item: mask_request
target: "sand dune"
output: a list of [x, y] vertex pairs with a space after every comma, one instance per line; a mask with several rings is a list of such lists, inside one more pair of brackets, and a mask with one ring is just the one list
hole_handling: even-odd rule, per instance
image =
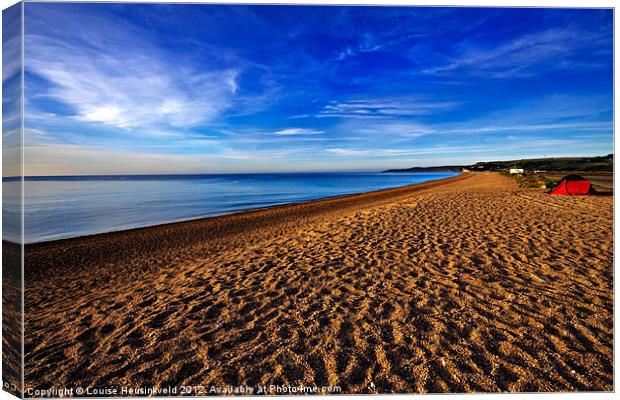
[[344, 393], [613, 390], [612, 197], [551, 197], [540, 191], [518, 189], [511, 180], [497, 174], [469, 174], [442, 182], [238, 215], [27, 247], [26, 321], [26, 388], [46, 388], [73, 384], [92, 387], [156, 385], [340, 385]]

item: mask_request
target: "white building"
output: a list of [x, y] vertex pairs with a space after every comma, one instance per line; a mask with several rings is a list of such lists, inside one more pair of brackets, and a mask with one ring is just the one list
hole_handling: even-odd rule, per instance
[[512, 174], [522, 174], [524, 173], [524, 169], [518, 168], [511, 168], [513, 169], [509, 169], [509, 173]]

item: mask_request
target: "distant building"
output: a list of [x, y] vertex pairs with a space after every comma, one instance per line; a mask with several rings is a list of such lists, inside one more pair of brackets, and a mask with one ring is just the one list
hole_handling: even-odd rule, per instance
[[524, 173], [524, 169], [520, 168], [511, 168], [510, 170], [509, 168], [509, 173], [512, 174], [522, 174]]

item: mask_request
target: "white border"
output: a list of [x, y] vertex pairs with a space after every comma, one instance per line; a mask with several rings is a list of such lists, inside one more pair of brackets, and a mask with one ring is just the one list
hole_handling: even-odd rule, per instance
[[[314, 0], [291, 1], [265, 0], [237, 0], [229, 2], [209, 0], [205, 1], [161, 0], [124, 0], [128, 3], [169, 3], [214, 4], [279, 4], [328, 5], [371, 5], [394, 6], [442, 6], [446, 7], [455, 6], [478, 7], [536, 7], [583, 8], [615, 8], [615, 1], [605, 0], [540, 0], [518, 1], [480, 0], [476, 1], [460, 0], [451, 0], [447, 1], [433, 0], [368, 0], [364, 1], [346, 0]], [[506, 394], [461, 394], [427, 395], [425, 396], [447, 396], [458, 399], [497, 398], [514, 399], [518, 398], [535, 399], [577, 399], [588, 398], [597, 399], [616, 398], [615, 393], [536, 393]], [[615, 134], [618, 111], [616, 107], [615, 97], [620, 85], [615, 78], [616, 66], [615, 59], [618, 49], [618, 33], [615, 27], [618, 20], [614, 9], [614, 155], [619, 140]], [[614, 298], [614, 365], [617, 358], [616, 333], [615, 329], [618, 316], [617, 298]], [[618, 197], [614, 197], [614, 249], [618, 247], [619, 238], [616, 234], [615, 215], [615, 210], [619, 203]], [[18, 2], [14, 0], [0, 0], [0, 8], [4, 9]], [[24, 115], [23, 111], [24, 103], [24, 88], [22, 84], [22, 144], [24, 139]], [[62, 2], [86, 3], [109, 2], [116, 1], [64, 0]], [[16, 398], [4, 391], [0, 391], [0, 400], [7, 400]], [[617, 172], [617, 164], [614, 166], [614, 187], [618, 188], [619, 180]], [[614, 293], [615, 291], [615, 279], [618, 272], [618, 263], [614, 254]], [[618, 368], [614, 368], [614, 391], [618, 381], [619, 374]], [[400, 398], [411, 399], [418, 398], [413, 394], [395, 395]], [[24, 285], [22, 268], [22, 328], [24, 323], [23, 316], [23, 301]], [[366, 395], [347, 395], [346, 398], [357, 399], [367, 398]], [[23, 242], [23, 192], [24, 188], [22, 179], [22, 244]], [[22, 83], [24, 78], [23, 63], [23, 38], [22, 41]], [[22, 39], [24, 27], [23, 13], [24, 7], [22, 7]], [[24, 153], [22, 145], [22, 176], [23, 172]], [[26, 0], [26, 2], [40, 2], [43, 0]], [[22, 387], [24, 386], [23, 377], [23, 362], [22, 365]], [[0, 173], [1, 171], [1, 151], [0, 153]], [[22, 359], [24, 349], [22, 339]], [[1, 49], [0, 51], [0, 65], [1, 63]], [[0, 98], [2, 93], [0, 84]], [[0, 224], [0, 237], [2, 228]], [[290, 398], [297, 398], [290, 396], [284, 396]]]
[[[448, 1], [434, 0], [340, 0], [302, 0], [298, 1], [270, 0], [234, 0], [230, 1], [216, 0], [127, 0], [120, 1], [110, 0], [23, 0], [27, 2], [95, 3], [163, 3], [198, 4], [263, 4], [286, 5], [357, 5], [361, 6], [365, 5], [404, 6], [429, 6], [452, 7], [458, 6], [475, 7], [487, 7], [500, 8], [523, 7], [542, 8], [546, 7], [565, 8], [615, 8], [615, 1], [605, 0], [582, 1], [578, 0], [531, 0], [527, 1], [509, 0], [505, 1], [489, 0], [470, 1], [466, 0], [452, 0]], [[3, 9], [18, 2], [14, 0], [1, 0], [0, 4]]]

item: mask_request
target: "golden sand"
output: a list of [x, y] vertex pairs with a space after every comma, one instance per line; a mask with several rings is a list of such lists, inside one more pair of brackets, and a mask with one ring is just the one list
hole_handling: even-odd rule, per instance
[[177, 224], [26, 247], [26, 387], [184, 385], [339, 385], [345, 393], [613, 390], [612, 196], [563, 197], [517, 188], [511, 180], [494, 173], [481, 173], [410, 187]]

